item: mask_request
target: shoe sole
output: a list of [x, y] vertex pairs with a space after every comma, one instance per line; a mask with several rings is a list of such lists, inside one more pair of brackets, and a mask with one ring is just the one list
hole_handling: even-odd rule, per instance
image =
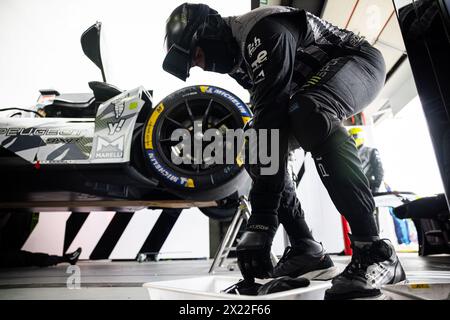
[[379, 294], [381, 295], [370, 297], [365, 297], [349, 299], [350, 300], [394, 300], [391, 297], [387, 296], [383, 293]]
[[299, 276], [299, 277], [306, 278], [310, 280], [326, 281], [332, 279], [341, 273], [340, 272], [339, 269], [335, 266], [333, 266], [326, 269], [315, 270], [304, 274]]
[[327, 289], [324, 296], [324, 300], [386, 300], [390, 299], [386, 296], [385, 296], [383, 292], [377, 289], [373, 289], [375, 290], [362, 291], [356, 292], [358, 291], [350, 292], [343, 292], [339, 294], [329, 294]]

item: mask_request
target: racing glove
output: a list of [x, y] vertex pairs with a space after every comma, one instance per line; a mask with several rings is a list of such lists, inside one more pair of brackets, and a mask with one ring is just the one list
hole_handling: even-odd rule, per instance
[[237, 249], [238, 265], [243, 276], [246, 281], [251, 281], [255, 278], [259, 278], [262, 279], [270, 277], [273, 269], [273, 265], [270, 254], [272, 242], [278, 227], [278, 220], [277, 216], [268, 214], [253, 214], [250, 218], [247, 225], [246, 230], [238, 244]]

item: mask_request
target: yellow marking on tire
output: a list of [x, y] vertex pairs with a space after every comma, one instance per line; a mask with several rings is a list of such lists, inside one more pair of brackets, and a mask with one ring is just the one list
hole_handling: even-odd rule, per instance
[[195, 188], [194, 182], [193, 179], [189, 178], [186, 183], [186, 187], [191, 188]]
[[147, 125], [144, 137], [144, 144], [146, 149], [153, 149], [153, 136], [152, 138], [153, 129], [158, 118], [163, 111], [164, 107], [163, 103], [160, 103], [155, 109], [150, 118], [147, 124]]
[[247, 117], [243, 116], [242, 119], [244, 123], [245, 124], [250, 121], [251, 117]]
[[236, 158], [236, 162], [239, 167], [242, 167], [243, 163], [243, 161], [241, 153], [239, 153]]
[[200, 89], [202, 93], [205, 93], [209, 87], [207, 86], [200, 86]]

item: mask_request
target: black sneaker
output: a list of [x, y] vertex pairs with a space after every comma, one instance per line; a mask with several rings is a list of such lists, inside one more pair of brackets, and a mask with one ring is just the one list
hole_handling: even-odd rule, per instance
[[325, 292], [325, 300], [358, 299], [383, 299], [385, 298], [380, 289], [383, 285], [389, 284], [393, 284], [406, 280], [405, 273], [397, 256], [394, 248], [388, 240], [378, 240], [361, 246], [355, 245], [355, 241], [352, 239], [353, 256], [351, 262], [340, 275], [333, 279], [332, 283], [332, 287]]
[[76, 251], [63, 255], [63, 262], [66, 262], [72, 264], [70, 265], [75, 265], [77, 262], [82, 251], [82, 249], [80, 246]]
[[[275, 278], [287, 276], [294, 278], [300, 277], [309, 279], [310, 280], [330, 280], [339, 274], [338, 269], [334, 265], [329, 255], [325, 254], [321, 244], [311, 240], [307, 240], [307, 247], [287, 247], [283, 255], [273, 270], [272, 275]], [[309, 249], [315, 247], [312, 251]]]

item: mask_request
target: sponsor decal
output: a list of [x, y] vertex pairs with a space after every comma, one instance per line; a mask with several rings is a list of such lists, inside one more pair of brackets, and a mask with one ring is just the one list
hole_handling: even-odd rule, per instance
[[256, 50], [261, 44], [261, 40], [259, 38], [255, 37], [253, 41], [253, 43], [248, 44], [247, 48], [248, 50], [248, 54], [250, 58], [251, 58], [253, 54]]
[[124, 111], [125, 107], [125, 103], [122, 101], [118, 102], [120, 103], [113, 103], [114, 107], [114, 110], [115, 118], [118, 119], [121, 117]]
[[42, 128], [0, 128], [0, 135], [11, 136], [15, 136], [19, 135], [24, 136], [43, 136], [47, 135], [56, 136], [80, 136], [82, 132], [81, 130], [68, 128], [66, 129]]
[[95, 158], [99, 159], [112, 158], [122, 158], [124, 153], [124, 136], [119, 137], [119, 138], [112, 140], [106, 138], [98, 137]]
[[255, 81], [254, 83], [255, 85], [265, 80], [265, 75], [264, 70], [261, 70], [256, 76], [254, 81]]
[[109, 135], [113, 135], [120, 132], [126, 120], [125, 119], [121, 119], [119, 120], [121, 121], [112, 123], [113, 122], [108, 123], [109, 133]]
[[224, 90], [214, 87], [209, 87], [201, 86], [200, 88], [202, 92], [207, 93], [220, 95], [221, 96], [232, 102], [238, 109], [242, 115], [243, 117], [247, 117], [246, 121], [244, 120], [245, 124], [249, 119], [251, 115], [246, 105], [236, 97], [230, 93]]
[[138, 102], [131, 102], [129, 105], [129, 110], [133, 110], [137, 108], [138, 106]]
[[66, 137], [68, 138], [62, 137], [51, 137], [53, 138], [48, 138], [44, 140], [46, 144], [71, 144], [81, 142], [84, 137]]
[[197, 92], [190, 92], [188, 93], [183, 95], [182, 97], [184, 98], [185, 97], [197, 95]]
[[150, 161], [151, 164], [158, 173], [163, 176], [166, 180], [170, 182], [184, 187], [193, 188], [195, 187], [193, 179], [184, 177], [180, 177], [167, 168], [158, 161], [153, 150], [148, 150], [148, 154]]
[[155, 109], [152, 114], [147, 124], [147, 125], [144, 137], [144, 141], [145, 149], [153, 149], [153, 137], [152, 135], [154, 126], [158, 118], [163, 111], [164, 110], [164, 106], [161, 102]]
[[317, 159], [316, 157], [316, 160], [318, 164], [317, 167], [318, 165], [318, 170], [321, 176], [325, 178], [325, 177], [329, 177], [330, 176], [326, 170], [326, 169], [322, 163], [319, 161], [322, 161], [322, 157], [318, 157]]
[[268, 51], [264, 50], [260, 52], [259, 52], [255, 61], [253, 61], [251, 65], [253, 72], [254, 72], [260, 68], [263, 62], [267, 61], [268, 60], [267, 56], [267, 52]]
[[269, 227], [264, 225], [251, 225], [247, 228], [250, 230], [266, 231], [270, 228]]

